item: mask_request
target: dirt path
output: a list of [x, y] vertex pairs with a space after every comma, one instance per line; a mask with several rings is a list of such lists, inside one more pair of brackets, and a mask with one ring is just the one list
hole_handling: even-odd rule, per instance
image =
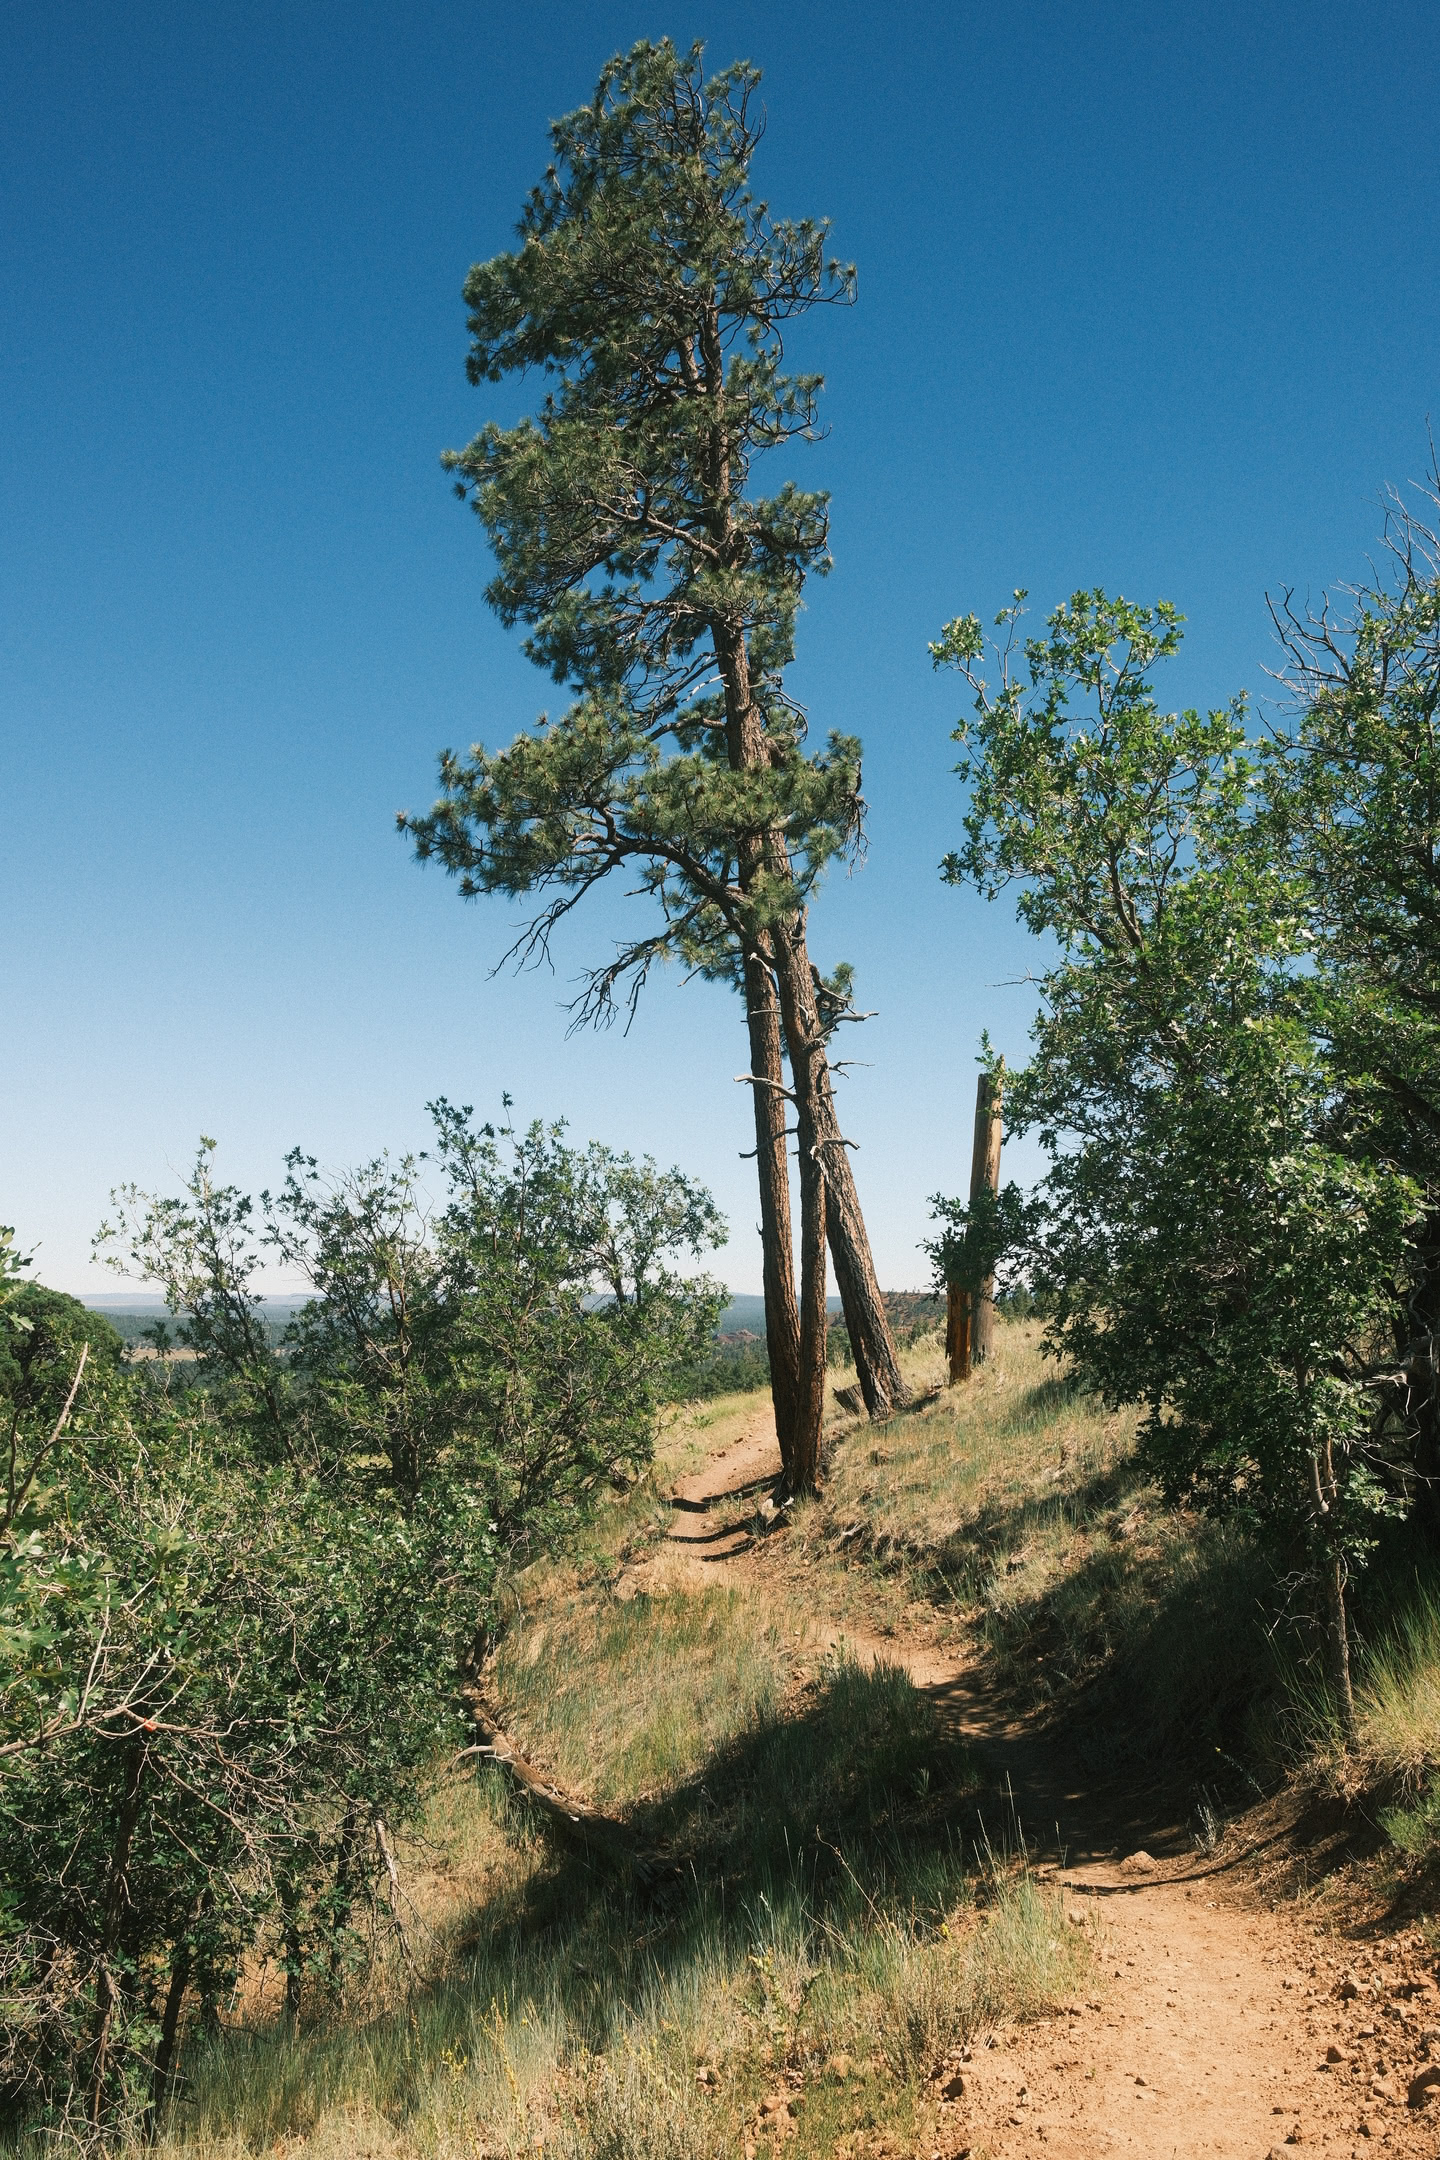
[[[1352, 1950], [1290, 1909], [1271, 1909], [1247, 1867], [1243, 1826], [1211, 1860], [1200, 1860], [1161, 1802], [1087, 1781], [1063, 1740], [1005, 1712], [976, 1664], [832, 1624], [815, 1615], [816, 1640], [844, 1640], [857, 1655], [899, 1662], [975, 1747], [990, 1776], [999, 1836], [1018, 1826], [1042, 1876], [1058, 1883], [1070, 1920], [1092, 1930], [1098, 1955], [1094, 1998], [975, 2049], [937, 2084], [936, 2134], [924, 2157], [1051, 2155], [1057, 2160], [1098, 2160], [1110, 2155], [1302, 2160], [1304, 2154], [1440, 2156], [1440, 2097], [1423, 2109], [1406, 2104], [1432, 2046], [1440, 2059], [1440, 1997], [1415, 1937], [1355, 1969]], [[636, 1572], [633, 1587], [742, 1579], [767, 1533], [762, 1486], [779, 1471], [772, 1421], [759, 1410], [753, 1425], [673, 1490], [675, 1518], [663, 1550]]]

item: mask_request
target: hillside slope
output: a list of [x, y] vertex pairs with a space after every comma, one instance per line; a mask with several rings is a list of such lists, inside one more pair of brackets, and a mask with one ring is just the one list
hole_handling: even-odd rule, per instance
[[605, 1512], [579, 1556], [519, 1578], [514, 1619], [484, 1679], [489, 1713], [551, 1787], [603, 1811], [628, 1841], [612, 1850], [558, 1839], [504, 1768], [472, 1756], [442, 1776], [427, 1833], [401, 1852], [402, 1959], [393, 1937], [367, 1995], [336, 2017], [318, 1996], [293, 2039], [276, 2024], [277, 1973], [252, 1971], [224, 2041], [193, 2056], [163, 2151], [478, 2156], [548, 2151], [586, 2160], [993, 2154], [1256, 2153], [1295, 2142], [1347, 2155], [1372, 2133], [1398, 2154], [1434, 2152], [1435, 2124], [1418, 2105], [1435, 1958], [1423, 1933], [1374, 1927], [1373, 1908], [1318, 1900], [1295, 1866], [1289, 1818], [1224, 1817], [1223, 1768], [1264, 1654], [1245, 1601], [1256, 1560], [1234, 1538], [1162, 1513], [1133, 1468], [1130, 1426], [1057, 1384], [1029, 1329], [1014, 1326], [968, 1391], [943, 1391], [933, 1345], [914, 1353], [917, 1408], [881, 1430], [835, 1414], [824, 1497], [775, 1517], [765, 1487], [778, 1465], [764, 1397], [733, 1397], [676, 1418], [654, 1477]]

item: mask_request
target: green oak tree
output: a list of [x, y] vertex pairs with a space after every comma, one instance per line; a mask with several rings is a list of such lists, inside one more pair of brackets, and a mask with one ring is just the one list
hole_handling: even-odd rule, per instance
[[[833, 1096], [831, 1036], [853, 1012], [845, 970], [825, 982], [809, 959], [806, 909], [823, 870], [858, 847], [862, 814], [859, 743], [844, 735], [807, 750], [804, 715], [784, 685], [805, 580], [828, 570], [828, 498], [787, 480], [769, 497], [750, 486], [756, 457], [817, 436], [818, 375], [784, 371], [786, 326], [814, 307], [851, 299], [854, 272], [827, 258], [824, 224], [778, 220], [750, 192], [750, 164], [763, 130], [755, 69], [741, 63], [705, 80], [698, 45], [682, 55], [667, 41], [640, 44], [605, 67], [592, 102], [553, 126], [554, 163], [525, 205], [516, 249], [473, 267], [465, 286], [475, 384], [534, 370], [547, 384], [536, 409], [510, 428], [493, 422], [446, 461], [483, 523], [497, 562], [487, 596], [503, 623], [525, 625], [525, 651], [573, 695], [568, 709], [502, 749], [442, 759], [442, 796], [427, 817], [401, 818], [420, 855], [441, 861], [467, 895], [543, 896], [515, 951], [533, 958], [589, 890], [617, 869], [635, 876], [657, 919], [587, 976], [576, 1017], [606, 1017], [623, 990], [632, 1002], [655, 962], [672, 957], [741, 991], [748, 1019], [772, 1385], [787, 1478], [798, 1487], [815, 1479], [823, 1395], [827, 1239], [867, 1402], [877, 1414], [905, 1396]], [[793, 1110], [801, 1190], [800, 1293], [796, 1295], [786, 1139]]]
[[[471, 1732], [467, 1696], [496, 1627], [504, 1571], [565, 1539], [609, 1483], [628, 1483], [650, 1459], [658, 1408], [711, 1342], [724, 1291], [687, 1270], [725, 1234], [709, 1194], [680, 1172], [568, 1142], [561, 1128], [479, 1125], [467, 1108], [436, 1102], [434, 1153], [329, 1176], [297, 1152], [278, 1191], [255, 1200], [218, 1179], [210, 1141], [177, 1196], [122, 1191], [103, 1249], [165, 1289], [187, 1357], [127, 1356], [113, 1328], [72, 1299], [30, 1284], [0, 1233], [0, 1410], [8, 1468], [0, 1517], [0, 2137], [25, 2124], [155, 2127], [170, 2089], [185, 2014], [213, 2027], [241, 1960], [257, 1941], [276, 1959], [291, 2019], [333, 2002], [391, 1905], [394, 1830], [415, 1816], [445, 1751]], [[314, 1293], [279, 1343], [257, 1290], [266, 1261], [298, 1272]]]
[[1223, 711], [1165, 713], [1155, 701], [1149, 673], [1179, 647], [1181, 619], [1166, 602], [1149, 609], [1083, 591], [1053, 613], [1043, 636], [1020, 640], [1023, 593], [997, 618], [996, 680], [982, 676], [984, 637], [973, 615], [951, 622], [931, 653], [968, 676], [975, 712], [958, 730], [970, 792], [963, 846], [945, 861], [945, 875], [992, 896], [1014, 883], [1023, 921], [1054, 944], [1030, 1064], [1011, 1080], [1007, 1103], [1013, 1130], [1036, 1129], [1049, 1156], [1033, 1260], [1035, 1282], [1053, 1301], [1052, 1340], [1109, 1399], [1144, 1405], [1140, 1450], [1169, 1496], [1244, 1519], [1288, 1556], [1302, 1555], [1322, 1597], [1331, 1681], [1344, 1728], [1354, 1730], [1345, 1582], [1373, 1545], [1377, 1517], [1406, 1505], [1406, 1476], [1385, 1402], [1391, 1316], [1408, 1272], [1421, 1195], [1410, 1169], [1386, 1154], [1349, 1147], [1340, 1115], [1346, 1084], [1316, 1019], [1310, 866], [1278, 844], [1241, 700]]
[[1338, 1147], [1359, 1163], [1393, 1166], [1414, 1181], [1421, 1200], [1390, 1310], [1382, 1372], [1373, 1385], [1391, 1443], [1409, 1450], [1416, 1506], [1433, 1534], [1440, 1534], [1440, 963], [1440, 516], [1440, 477], [1426, 487], [1389, 497], [1379, 574], [1335, 603], [1299, 609], [1287, 593], [1272, 609], [1285, 657], [1281, 675], [1291, 694], [1294, 721], [1267, 746], [1265, 788], [1269, 828], [1303, 890], [1311, 958], [1305, 981], [1312, 1028], [1324, 1046], [1336, 1089], [1328, 1126]]

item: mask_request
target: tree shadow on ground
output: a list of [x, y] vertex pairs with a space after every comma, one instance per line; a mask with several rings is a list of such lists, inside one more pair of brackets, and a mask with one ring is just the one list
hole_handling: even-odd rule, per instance
[[277, 2029], [225, 2035], [196, 2076], [193, 2120], [205, 2118], [207, 2085], [219, 2100], [238, 2085], [276, 2089], [263, 2136], [283, 2135], [341, 2075], [359, 2040], [386, 2070], [376, 2102], [394, 2122], [421, 2110], [436, 2063], [457, 2062], [526, 2018], [566, 2030], [568, 2045], [601, 2057], [620, 2046], [657, 2004], [684, 2004], [724, 1973], [732, 1990], [754, 1993], [761, 2018], [771, 2015], [772, 1966], [800, 1952], [843, 1969], [866, 1938], [939, 1930], [958, 1902], [985, 1898], [996, 1879], [977, 1806], [982, 1784], [972, 1753], [949, 1733], [939, 1709], [899, 1669], [836, 1662], [808, 1689], [798, 1712], [767, 1714], [712, 1753], [697, 1772], [669, 1792], [635, 1805], [626, 1819], [655, 1864], [642, 1876], [550, 1839], [498, 1765], [475, 1772], [489, 1810], [538, 1863], [447, 1930], [451, 1952], [438, 1976], [366, 2027], [319, 2026], [296, 2041]]
[[768, 1715], [712, 1753], [699, 1771], [662, 1797], [635, 1806], [627, 1819], [656, 1863], [648, 1881], [623, 1882], [579, 1856], [561, 1856], [527, 1898], [523, 1925], [534, 1927], [566, 1919], [588, 1895], [663, 1917], [697, 1894], [744, 1902], [782, 1882], [798, 1887], [821, 1908], [835, 1895], [850, 1896], [858, 1879], [878, 1902], [937, 1860], [958, 1874], [967, 1837], [973, 1837], [981, 1776], [972, 1751], [949, 1731], [937, 1708], [898, 1667], [836, 1661], [807, 1687], [800, 1711]]

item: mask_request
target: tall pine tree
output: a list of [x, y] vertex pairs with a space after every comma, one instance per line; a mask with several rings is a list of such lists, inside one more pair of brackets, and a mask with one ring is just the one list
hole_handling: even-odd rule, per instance
[[[776, 220], [749, 192], [750, 161], [763, 131], [755, 69], [742, 62], [705, 81], [699, 44], [682, 57], [668, 41], [639, 44], [607, 65], [591, 103], [553, 126], [554, 162], [524, 207], [517, 249], [473, 268], [465, 286], [475, 384], [534, 369], [549, 379], [538, 409], [510, 429], [491, 423], [447, 462], [485, 526], [498, 564], [486, 595], [506, 626], [525, 625], [525, 651], [574, 697], [568, 711], [498, 751], [442, 758], [442, 795], [427, 817], [403, 820], [421, 856], [438, 858], [469, 894], [544, 895], [516, 950], [533, 956], [592, 886], [623, 864], [657, 903], [659, 920], [590, 973], [576, 1010], [598, 1019], [637, 997], [652, 963], [670, 955], [734, 985], [744, 997], [749, 1031], [772, 1383], [783, 1458], [792, 1487], [814, 1483], [823, 1403], [827, 1239], [867, 1404], [879, 1416], [905, 1397], [833, 1094], [829, 1040], [850, 1009], [848, 970], [825, 982], [808, 957], [808, 901], [825, 864], [854, 850], [861, 831], [860, 744], [848, 736], [808, 750], [804, 715], [783, 684], [805, 577], [828, 570], [828, 498], [786, 482], [769, 498], [749, 492], [756, 454], [815, 436], [820, 377], [783, 371], [785, 325], [812, 307], [851, 299], [854, 271], [826, 258], [824, 224]], [[793, 1109], [801, 1196], [800, 1289], [796, 1294], [786, 1141]]]

